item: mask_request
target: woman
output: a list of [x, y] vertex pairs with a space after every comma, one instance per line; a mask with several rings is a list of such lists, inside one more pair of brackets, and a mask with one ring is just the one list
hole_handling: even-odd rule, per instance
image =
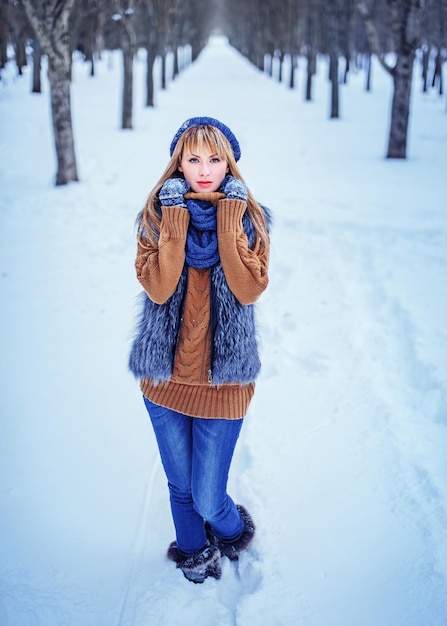
[[260, 366], [256, 340], [253, 304], [267, 287], [269, 247], [268, 212], [255, 201], [243, 180], [236, 163], [240, 157], [240, 145], [231, 130], [215, 118], [196, 117], [187, 120], [175, 134], [170, 147], [171, 159], [138, 218], [138, 251], [135, 265], [138, 279], [143, 287], [143, 310], [129, 359], [130, 370], [141, 380], [141, 390], [154, 430], [168, 482], [176, 539], [168, 548], [168, 556], [191, 582], [201, 583], [209, 576], [219, 579], [221, 575], [221, 556], [234, 560], [252, 542], [255, 528], [251, 516], [243, 506], [235, 504], [227, 493], [228, 474], [235, 447], [254, 389]]

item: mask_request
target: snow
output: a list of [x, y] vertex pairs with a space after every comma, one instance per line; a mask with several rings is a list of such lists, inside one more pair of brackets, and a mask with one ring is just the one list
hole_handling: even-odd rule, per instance
[[[447, 622], [447, 224], [445, 200], [447, 129], [445, 102], [434, 93], [421, 94], [418, 72], [413, 88], [408, 160], [384, 160], [391, 94], [391, 79], [375, 64], [372, 93], [365, 93], [363, 72], [351, 72], [348, 85], [341, 87], [341, 120], [328, 120], [329, 92], [324, 59], [319, 61], [313, 103], [304, 103], [304, 62], [297, 69], [298, 89], [292, 91], [255, 69], [221, 38], [214, 38], [193, 65], [157, 93], [155, 109], [143, 107], [144, 57], [141, 52], [135, 67], [134, 131], [120, 131], [121, 58], [106, 52], [93, 79], [79, 58], [73, 67], [72, 103], [80, 183], [54, 188], [55, 163], [46, 78], [43, 95], [30, 95], [30, 70], [20, 79], [9, 63], [0, 82], [1, 153], [0, 158], [1, 419], [0, 446], [0, 622], [2, 626], [173, 626], [180, 624], [199, 626], [444, 626]], [[255, 543], [236, 565], [223, 560], [223, 579], [192, 586], [164, 556], [173, 535], [166, 483], [137, 383], [126, 370], [139, 290], [134, 271], [135, 217], [167, 162], [169, 143], [180, 124], [190, 115], [211, 115], [230, 125], [242, 145], [241, 170], [255, 196], [274, 211], [270, 286], [258, 304], [263, 370], [236, 451], [229, 484], [230, 494], [250, 510], [258, 526]]]

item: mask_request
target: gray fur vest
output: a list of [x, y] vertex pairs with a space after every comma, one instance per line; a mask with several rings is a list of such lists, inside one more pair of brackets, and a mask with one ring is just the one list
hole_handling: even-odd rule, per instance
[[[211, 383], [219, 385], [226, 383], [243, 384], [254, 382], [260, 370], [260, 363], [256, 335], [254, 305], [242, 305], [233, 294], [228, 285], [220, 262], [209, 270], [210, 276], [211, 328], [212, 332]], [[136, 378], [148, 378], [157, 383], [169, 380], [172, 375], [187, 285], [188, 266], [185, 264], [175, 292], [166, 302], [160, 305], [153, 302], [144, 291], [141, 295], [142, 308], [129, 358], [129, 368]], [[254, 228], [246, 212], [243, 218], [243, 225], [250, 246], [254, 241]], [[269, 225], [271, 217], [267, 208], [263, 207]]]

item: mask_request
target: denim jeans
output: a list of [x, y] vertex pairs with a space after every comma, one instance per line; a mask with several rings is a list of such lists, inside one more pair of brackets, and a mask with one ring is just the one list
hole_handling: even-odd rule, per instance
[[233, 420], [194, 418], [155, 404], [143, 397], [153, 426], [162, 462], [168, 482], [172, 515], [176, 532], [177, 549], [187, 554], [192, 554], [204, 548], [207, 544], [205, 521], [209, 523], [216, 537], [222, 539], [231, 539], [236, 537], [243, 531], [243, 522], [234, 502], [227, 493], [228, 474], [235, 447], [244, 419]]

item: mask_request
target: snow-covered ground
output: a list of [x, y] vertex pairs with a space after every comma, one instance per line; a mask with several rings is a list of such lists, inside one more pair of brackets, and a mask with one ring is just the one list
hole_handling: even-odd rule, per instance
[[[43, 95], [30, 95], [30, 75], [17, 79], [11, 63], [0, 82], [1, 151], [0, 156], [0, 412], [0, 625], [6, 626], [445, 626], [447, 620], [447, 223], [445, 181], [447, 154], [446, 101], [414, 84], [408, 161], [385, 161], [391, 79], [376, 65], [372, 93], [365, 93], [363, 73], [352, 73], [341, 91], [341, 121], [330, 121], [325, 62], [320, 60], [313, 103], [303, 102], [303, 64], [297, 69], [298, 90], [292, 91], [259, 72], [218, 37], [157, 99], [155, 110], [143, 108], [144, 57], [135, 62], [135, 131], [120, 131], [121, 59], [115, 54], [105, 54], [92, 80], [87, 65], [75, 63], [72, 100], [80, 183], [53, 188], [55, 165], [46, 80]], [[258, 529], [256, 542], [236, 567], [225, 560], [222, 580], [191, 585], [164, 556], [173, 535], [166, 485], [151, 427], [135, 380], [127, 373], [127, 355], [136, 313], [135, 243], [134, 218], [167, 162], [169, 142], [182, 121], [193, 114], [218, 117], [232, 128], [242, 144], [241, 171], [258, 199], [274, 211], [270, 287], [257, 305], [264, 367], [236, 452], [230, 480], [230, 493], [253, 513]]]

